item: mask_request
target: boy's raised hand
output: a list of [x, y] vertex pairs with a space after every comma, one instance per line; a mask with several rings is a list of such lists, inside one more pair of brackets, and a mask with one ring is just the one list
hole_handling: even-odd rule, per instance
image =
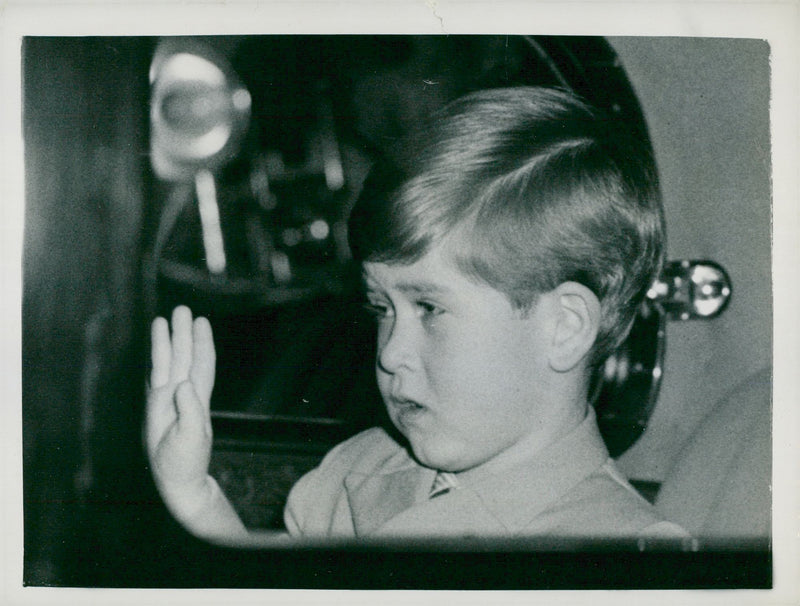
[[157, 318], [152, 325], [152, 371], [146, 412], [145, 435], [146, 448], [156, 483], [167, 505], [175, 517], [184, 522], [188, 521], [210, 500], [211, 485], [208, 473], [212, 442], [210, 414], [210, 399], [214, 384], [215, 354], [211, 326], [205, 318], [193, 319], [191, 311], [182, 306], [175, 309], [172, 316], [172, 333], [165, 318]]

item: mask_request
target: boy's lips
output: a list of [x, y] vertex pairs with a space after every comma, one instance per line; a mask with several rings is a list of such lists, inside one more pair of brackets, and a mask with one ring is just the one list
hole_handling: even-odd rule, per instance
[[411, 409], [424, 408], [424, 405], [413, 399], [401, 396], [391, 396], [390, 400], [393, 405], [397, 408], [402, 409], [410, 408]]
[[391, 398], [390, 403], [390, 416], [392, 416], [394, 422], [401, 431], [408, 431], [417, 426], [423, 417], [427, 416], [428, 408], [414, 400], [403, 398]]
[[397, 412], [401, 414], [406, 414], [424, 410], [428, 407], [414, 399], [399, 395], [397, 396], [390, 396], [390, 406]]

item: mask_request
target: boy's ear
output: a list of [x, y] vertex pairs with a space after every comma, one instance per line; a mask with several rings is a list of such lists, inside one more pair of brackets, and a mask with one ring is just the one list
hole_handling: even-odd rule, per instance
[[565, 372], [574, 368], [593, 347], [598, 331], [601, 317], [601, 307], [597, 296], [587, 287], [576, 282], [565, 282], [549, 293], [555, 306], [554, 327], [549, 355], [549, 362], [552, 369], [558, 372]]

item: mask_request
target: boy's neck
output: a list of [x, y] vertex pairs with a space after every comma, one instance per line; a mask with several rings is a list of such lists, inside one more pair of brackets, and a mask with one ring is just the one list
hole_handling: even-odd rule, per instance
[[580, 397], [550, 408], [551, 413], [547, 418], [543, 419], [539, 429], [531, 432], [527, 436], [493, 458], [480, 466], [460, 472], [456, 474], [459, 482], [466, 484], [478, 481], [488, 476], [496, 475], [534, 458], [540, 451], [557, 442], [577, 428], [585, 420], [589, 405], [584, 395]]

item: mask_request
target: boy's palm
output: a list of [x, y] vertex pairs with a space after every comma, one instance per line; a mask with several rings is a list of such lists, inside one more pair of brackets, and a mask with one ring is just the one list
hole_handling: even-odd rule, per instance
[[203, 499], [211, 453], [212, 437], [210, 417], [210, 399], [213, 388], [215, 368], [215, 353], [210, 323], [204, 318], [192, 319], [191, 311], [185, 307], [178, 307], [173, 311], [171, 339], [167, 320], [158, 317], [152, 324], [152, 372], [148, 397], [145, 433], [146, 448], [156, 481], [167, 503], [178, 517], [189, 516]]

